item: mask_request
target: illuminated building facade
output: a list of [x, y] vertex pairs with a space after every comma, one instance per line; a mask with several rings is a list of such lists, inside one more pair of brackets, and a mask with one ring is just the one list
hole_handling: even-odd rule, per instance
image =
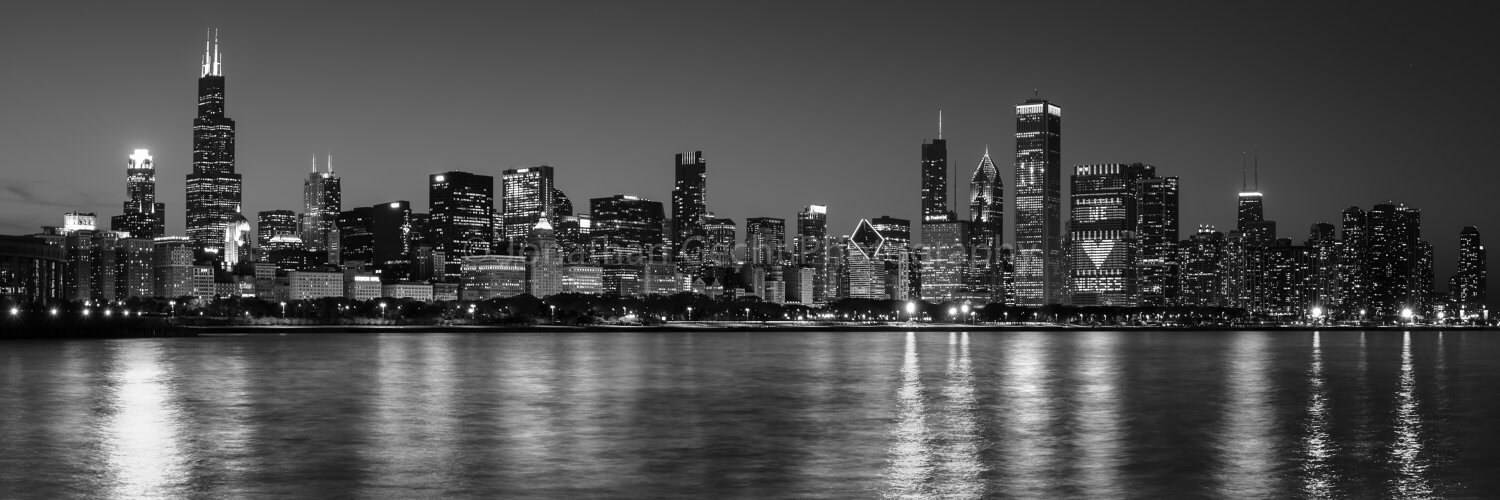
[[675, 180], [672, 196], [671, 219], [674, 225], [671, 234], [673, 254], [678, 261], [679, 271], [686, 275], [696, 277], [700, 275], [704, 259], [704, 241], [707, 237], [705, 223], [708, 216], [706, 201], [706, 162], [701, 151], [675, 155]]
[[661, 203], [632, 195], [619, 194], [611, 197], [591, 199], [592, 238], [595, 242], [596, 259], [603, 263], [638, 263], [646, 258], [664, 257], [653, 250], [662, 240], [664, 212]]
[[193, 123], [193, 159], [192, 172], [186, 177], [186, 230], [188, 237], [201, 247], [216, 250], [221, 249], [225, 227], [240, 210], [242, 197], [242, 178], [235, 170], [235, 122], [225, 115], [225, 80], [222, 70], [222, 60], [215, 32], [211, 46], [206, 40], [198, 87], [197, 115]]
[[1483, 312], [1487, 307], [1487, 272], [1486, 251], [1482, 244], [1479, 230], [1473, 226], [1466, 226], [1460, 231], [1457, 269], [1449, 283], [1449, 294], [1460, 313], [1460, 317], [1466, 319], [1477, 316], [1481, 319], [1485, 319]]
[[1037, 306], [1062, 303], [1064, 279], [1061, 216], [1061, 149], [1060, 142], [1061, 108], [1044, 99], [1029, 99], [1016, 107], [1015, 250], [1013, 254], [1015, 273], [1015, 297], [1018, 304], [1024, 306]]
[[164, 204], [155, 200], [155, 169], [152, 157], [147, 149], [136, 149], [127, 159], [127, 199], [123, 204], [123, 213], [111, 218], [111, 230], [128, 233], [129, 237], [150, 239], [165, 235], [165, 211]]
[[1197, 232], [1187, 240], [1181, 242], [1178, 250], [1181, 267], [1179, 304], [1185, 306], [1208, 307], [1218, 307], [1223, 305], [1223, 288], [1220, 270], [1225, 258], [1226, 242], [1225, 235], [1211, 226], [1199, 226]]
[[1081, 306], [1137, 306], [1139, 302], [1136, 266], [1139, 255], [1138, 223], [1140, 199], [1139, 181], [1154, 176], [1154, 166], [1138, 164], [1105, 164], [1076, 166], [1071, 182], [1070, 256], [1068, 288], [1071, 293], [1071, 304]]
[[968, 279], [967, 288], [975, 297], [986, 302], [1000, 302], [1004, 300], [1005, 254], [1001, 253], [1004, 243], [1003, 231], [1004, 203], [1003, 185], [998, 170], [986, 149], [970, 178], [970, 202], [969, 206], [970, 226], [971, 272]]
[[1139, 286], [1140, 306], [1166, 306], [1177, 305], [1180, 291], [1180, 279], [1181, 266], [1178, 256], [1177, 246], [1180, 239], [1179, 226], [1179, 178], [1175, 176], [1142, 178], [1138, 181], [1139, 199], [1137, 228], [1139, 245], [1139, 253], [1136, 267]]
[[555, 204], [559, 192], [554, 188], [554, 169], [549, 166], [530, 167], [504, 170], [501, 177], [502, 197], [502, 226], [500, 230], [504, 239], [509, 242], [521, 243], [526, 241], [528, 235], [541, 219], [555, 220], [556, 214]]
[[272, 210], [257, 212], [257, 243], [259, 247], [265, 247], [275, 235], [291, 234], [300, 236], [298, 214], [290, 210]]
[[[429, 175], [429, 212], [431, 221], [429, 236], [437, 251], [443, 252], [447, 260], [445, 278], [450, 281], [458, 281], [462, 257], [489, 254], [495, 237], [495, 212], [494, 181], [492, 176], [456, 171], [451, 171]], [[518, 235], [524, 237], [527, 227]], [[550, 196], [550, 184], [545, 194]], [[380, 247], [377, 241], [377, 254]]]
[[338, 219], [342, 213], [341, 190], [341, 180], [332, 168], [332, 158], [329, 154], [324, 172], [318, 172], [314, 161], [313, 170], [304, 182], [303, 194], [304, 210], [302, 216], [301, 237], [308, 250], [325, 255], [325, 262], [337, 264], [341, 261], [339, 254], [340, 246]]
[[837, 288], [834, 284], [837, 280], [829, 275], [829, 242], [827, 228], [827, 205], [807, 205], [799, 213], [797, 219], [797, 231], [794, 243], [799, 265], [811, 269], [813, 283], [811, 296], [804, 299], [804, 303], [823, 303], [827, 301], [830, 288]]
[[746, 218], [745, 244], [747, 251], [747, 262], [753, 265], [773, 265], [782, 263], [782, 253], [785, 247], [785, 220], [780, 218], [764, 217]]

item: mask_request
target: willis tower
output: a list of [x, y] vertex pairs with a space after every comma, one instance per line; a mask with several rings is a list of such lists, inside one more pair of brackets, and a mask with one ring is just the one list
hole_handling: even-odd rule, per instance
[[235, 172], [234, 146], [235, 130], [234, 121], [225, 116], [225, 81], [222, 71], [222, 60], [215, 31], [211, 42], [206, 41], [198, 87], [197, 115], [193, 122], [193, 155], [192, 172], [186, 177], [186, 231], [189, 238], [205, 249], [220, 250], [224, 244], [226, 225], [240, 212], [242, 196], [242, 177]]

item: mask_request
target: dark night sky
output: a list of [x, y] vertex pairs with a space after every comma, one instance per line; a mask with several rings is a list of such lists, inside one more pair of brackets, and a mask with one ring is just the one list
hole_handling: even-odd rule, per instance
[[1259, 145], [1268, 216], [1300, 243], [1313, 221], [1336, 222], [1341, 208], [1392, 200], [1423, 209], [1425, 237], [1437, 246], [1440, 289], [1455, 265], [1457, 233], [1464, 224], [1493, 232], [1494, 141], [1500, 102], [1489, 13], [1428, 3], [1364, 8], [1267, 2], [1102, 3], [650, 2], [380, 3], [220, 2], [26, 2], [7, 6], [0, 42], [0, 153], [5, 173], [0, 191], [0, 233], [29, 233], [59, 222], [67, 209], [117, 215], [124, 196], [124, 160], [133, 147], [153, 151], [170, 234], [182, 232], [184, 175], [190, 170], [190, 130], [205, 27], [220, 28], [228, 87], [228, 115], [238, 121], [238, 169], [245, 177], [245, 212], [297, 207], [311, 155], [333, 151], [348, 207], [406, 198], [425, 211], [425, 174], [452, 168], [497, 175], [505, 168], [548, 163], [558, 169], [558, 185], [582, 208], [589, 198], [625, 192], [669, 202], [673, 153], [702, 149], [709, 160], [709, 209], [740, 222], [753, 215], [792, 218], [802, 204], [828, 203], [833, 232], [848, 233], [860, 217], [917, 218], [919, 143], [935, 134], [937, 109], [943, 109], [951, 156], [965, 181], [987, 143], [1003, 171], [1009, 200], [1013, 179], [1013, 106], [1037, 90], [1063, 107], [1063, 164], [1142, 161], [1183, 179], [1183, 236], [1201, 223], [1232, 227], [1241, 153]]

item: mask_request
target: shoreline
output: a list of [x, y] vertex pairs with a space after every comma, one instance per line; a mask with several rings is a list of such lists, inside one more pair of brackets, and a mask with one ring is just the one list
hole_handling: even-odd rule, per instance
[[316, 325], [294, 326], [247, 325], [229, 326], [194, 326], [185, 328], [193, 331], [193, 336], [368, 333], [575, 333], [750, 332], [865, 332], [946, 331], [1017, 332], [1043, 331], [1058, 332], [1136, 331], [1143, 332], [1205, 332], [1264, 331], [1304, 332], [1341, 331], [1500, 331], [1497, 327], [1425, 325], [1399, 326], [1243, 326], [1227, 327], [1126, 326], [1106, 327], [1050, 325], [944, 324], [927, 323], [911, 325], [889, 324], [817, 324], [695, 323], [656, 325], [603, 325], [581, 326], [531, 325], [521, 326], [493, 325]]

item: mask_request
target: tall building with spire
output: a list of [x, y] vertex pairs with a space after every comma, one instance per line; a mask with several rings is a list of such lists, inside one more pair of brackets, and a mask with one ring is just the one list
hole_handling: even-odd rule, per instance
[[331, 154], [329, 154], [324, 172], [318, 172], [315, 157], [313, 161], [312, 170], [305, 181], [303, 193], [304, 208], [301, 227], [304, 246], [309, 251], [326, 256], [326, 262], [336, 264], [340, 262], [339, 249], [338, 218], [342, 212], [341, 195], [341, 180], [333, 171]]
[[1003, 187], [997, 168], [992, 160], [987, 147], [971, 177], [969, 210], [972, 265], [968, 288], [978, 298], [993, 302], [1003, 300], [1003, 275], [1005, 259], [1001, 251], [1004, 242], [1003, 233], [1004, 202]]
[[1062, 303], [1064, 279], [1061, 216], [1061, 153], [1060, 138], [1061, 108], [1047, 100], [1034, 98], [1016, 106], [1015, 254], [1015, 296], [1018, 304], [1024, 306], [1039, 306]]
[[199, 246], [217, 251], [222, 249], [226, 225], [241, 211], [242, 191], [242, 176], [235, 172], [235, 122], [225, 115], [225, 82], [217, 33], [213, 32], [210, 39], [206, 41], [198, 85], [197, 114], [193, 122], [193, 159], [192, 172], [186, 177], [186, 231], [189, 238]]
[[155, 200], [155, 170], [152, 157], [147, 149], [137, 149], [128, 157], [127, 168], [127, 199], [123, 204], [122, 214], [111, 218], [111, 230], [127, 232], [133, 238], [156, 238], [164, 235], [165, 217], [164, 204]]
[[922, 221], [948, 221], [953, 218], [948, 206], [948, 166], [946, 142], [942, 137], [942, 115], [940, 110], [938, 121], [938, 137], [930, 141], [924, 141], [921, 148], [921, 158], [920, 177]]

